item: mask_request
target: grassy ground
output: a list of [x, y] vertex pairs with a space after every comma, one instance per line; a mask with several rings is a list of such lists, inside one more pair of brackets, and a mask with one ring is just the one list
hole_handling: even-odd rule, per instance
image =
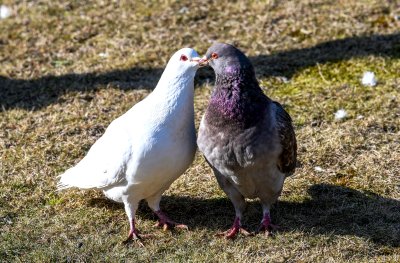
[[[387, 0], [335, 1], [324, 0], [231, 2], [226, 1], [195, 3], [191, 1], [151, 1], [147, 4], [133, 4], [128, 1], [93, 1], [84, 5], [81, 1], [0, 1], [13, 8], [14, 16], [0, 21], [0, 261], [35, 262], [61, 261], [200, 262], [316, 262], [400, 262], [400, 119], [400, 2]], [[163, 198], [162, 207], [175, 220], [189, 225], [190, 232], [167, 232], [151, 228], [156, 219], [143, 203], [138, 213], [138, 226], [142, 233], [155, 233], [155, 238], [146, 240], [144, 248], [120, 245], [129, 230], [123, 206], [107, 201], [100, 192], [71, 190], [60, 193], [55, 192], [56, 176], [79, 161], [112, 120], [123, 113], [147, 95], [155, 85], [169, 56], [183, 46], [195, 47], [201, 55], [214, 40], [234, 43], [249, 55], [254, 63], [259, 80], [268, 95], [284, 104], [294, 119], [298, 141], [299, 166], [295, 174], [286, 181], [281, 198], [272, 211], [273, 221], [282, 227], [273, 239], [260, 236], [238, 238], [233, 242], [214, 237], [215, 233], [229, 227], [234, 217], [233, 207], [219, 188], [204, 159], [199, 154], [188, 171], [173, 184]], [[213, 80], [212, 70], [202, 69], [198, 72], [195, 102], [197, 124], [206, 107]], [[261, 209], [257, 201], [249, 201], [244, 224], [253, 231], [261, 218]], [[379, 81], [377, 87], [364, 87], [359, 82], [364, 71], [374, 71]], [[340, 107], [349, 113], [341, 122], [334, 119], [334, 114]]]

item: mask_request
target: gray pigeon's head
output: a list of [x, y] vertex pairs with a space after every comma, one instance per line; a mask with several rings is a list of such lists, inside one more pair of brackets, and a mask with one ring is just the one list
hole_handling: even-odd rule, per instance
[[214, 43], [207, 51], [205, 57], [208, 63], [214, 70], [216, 74], [223, 75], [231, 73], [234, 73], [238, 71], [247, 70], [253, 71], [253, 67], [250, 61], [240, 50], [233, 46], [229, 44], [221, 43]]

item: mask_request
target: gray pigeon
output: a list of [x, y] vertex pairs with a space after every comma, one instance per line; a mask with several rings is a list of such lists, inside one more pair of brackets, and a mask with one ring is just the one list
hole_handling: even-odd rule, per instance
[[219, 185], [229, 197], [234, 206], [236, 215], [233, 226], [222, 234], [228, 238], [234, 238], [238, 232], [247, 235], [251, 234], [241, 226], [242, 215], [245, 208], [245, 198], [260, 198], [263, 210], [263, 217], [259, 230], [268, 235], [277, 226], [271, 225], [270, 207], [278, 198], [281, 192], [285, 178], [294, 172], [296, 164], [296, 140], [291, 118], [281, 105], [267, 97], [260, 88], [252, 65], [248, 58], [239, 50], [232, 45], [221, 43], [215, 43], [208, 50], [201, 63], [207, 63], [214, 69], [216, 76], [215, 87], [212, 93], [207, 110], [202, 119], [199, 130], [197, 143], [200, 150], [213, 170]]

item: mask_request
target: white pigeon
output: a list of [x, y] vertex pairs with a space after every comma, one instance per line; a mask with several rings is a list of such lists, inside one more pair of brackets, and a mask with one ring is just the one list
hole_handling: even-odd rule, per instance
[[160, 209], [159, 204], [163, 193], [189, 166], [192, 162], [196, 151], [196, 138], [194, 120], [194, 76], [201, 63], [199, 56], [196, 51], [190, 48], [183, 48], [175, 53], [169, 61], [154, 91], [144, 99], [110, 124], [103, 136], [96, 141], [87, 154], [77, 165], [67, 170], [60, 178], [57, 189], [61, 190], [72, 187], [77, 187], [83, 189], [101, 189], [107, 197], [115, 201], [124, 203], [125, 210], [130, 223], [130, 231], [126, 241], [140, 238], [135, 226], [135, 214], [140, 200], [145, 199], [150, 207], [159, 218], [158, 226], [188, 228], [184, 225], [178, 224], [169, 219]]

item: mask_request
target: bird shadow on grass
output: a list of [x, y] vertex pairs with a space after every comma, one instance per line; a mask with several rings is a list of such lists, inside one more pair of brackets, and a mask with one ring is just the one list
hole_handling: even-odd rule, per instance
[[86, 73], [78, 74], [72, 73], [59, 76], [50, 75], [33, 79], [26, 80], [22, 79], [11, 79], [0, 75], [0, 106], [5, 110], [16, 108], [20, 108], [28, 110], [37, 110], [52, 104], [62, 102], [61, 96], [66, 93], [71, 92], [80, 92], [95, 91], [99, 89], [108, 87], [117, 88], [122, 90], [145, 89], [154, 88], [163, 70], [159, 68], [143, 68], [138, 67], [124, 70], [118, 70], [102, 73]]
[[[312, 186], [307, 190], [309, 198], [305, 201], [299, 202], [278, 201], [271, 211], [273, 222], [280, 226], [280, 232], [300, 231], [310, 235], [345, 235], [356, 236], [368, 239], [377, 244], [395, 247], [400, 247], [400, 201], [383, 197], [369, 192], [364, 193], [350, 188], [326, 184], [317, 184]], [[162, 209], [175, 221], [187, 224], [191, 230], [205, 229], [218, 232], [228, 229], [232, 224], [234, 217], [234, 209], [228, 198], [219, 198], [203, 199], [186, 196], [163, 196], [161, 204]], [[256, 201], [250, 201], [244, 214], [244, 225], [251, 231], [255, 231], [260, 223], [262, 215], [261, 205]], [[89, 202], [89, 206], [104, 207], [111, 209], [118, 209], [123, 211], [123, 206], [104, 199], [97, 199]], [[148, 207], [142, 202], [137, 213], [139, 217], [151, 220], [157, 219]]]
[[[51, 104], [63, 102], [59, 97], [68, 92], [82, 92], [94, 90], [111, 86], [125, 90], [144, 88], [151, 89], [155, 87], [164, 69], [158, 68], [145, 68], [135, 67], [130, 69], [98, 73], [67, 74], [59, 76], [50, 75], [32, 79], [12, 79], [0, 75], [0, 105], [3, 110], [18, 108], [29, 110], [36, 110]], [[285, 76], [289, 78], [300, 69], [329, 62], [335, 62], [352, 58], [373, 55], [386, 56], [400, 58], [400, 33], [385, 35], [358, 36], [324, 42], [309, 48], [282, 51], [269, 55], [261, 55], [250, 58], [255, 66], [258, 77], [279, 76]], [[214, 77], [213, 71], [209, 68], [199, 69], [195, 83], [202, 84], [213, 81]]]

